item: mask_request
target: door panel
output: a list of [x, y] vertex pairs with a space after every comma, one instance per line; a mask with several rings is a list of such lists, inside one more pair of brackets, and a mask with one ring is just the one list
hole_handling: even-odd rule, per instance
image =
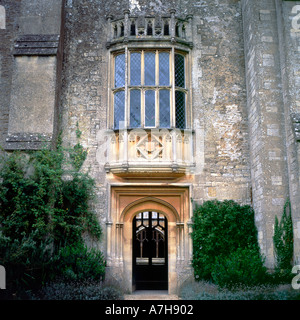
[[137, 214], [133, 220], [133, 281], [137, 290], [146, 289], [159, 289], [164, 290], [168, 289], [168, 276], [167, 231], [167, 219], [162, 213], [146, 211]]

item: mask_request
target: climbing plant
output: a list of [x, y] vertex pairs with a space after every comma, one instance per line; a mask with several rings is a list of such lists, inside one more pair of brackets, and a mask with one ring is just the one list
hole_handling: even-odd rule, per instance
[[282, 216], [280, 222], [279, 221], [277, 216], [275, 216], [274, 234], [273, 239], [275, 256], [276, 260], [276, 265], [275, 269], [276, 273], [280, 276], [280, 275], [284, 278], [291, 276], [291, 272], [293, 255], [293, 228], [291, 212], [291, 207], [289, 199], [285, 203]]
[[[72, 148], [67, 149], [62, 147], [60, 138], [55, 149], [44, 149], [25, 153], [16, 151], [2, 156], [0, 164], [0, 264], [6, 267], [9, 279], [17, 286], [35, 280], [39, 282], [47, 277], [51, 276], [51, 272], [59, 273], [59, 261], [57, 257], [64, 247], [84, 247], [83, 233], [87, 233], [99, 241], [102, 231], [96, 215], [91, 209], [90, 203], [94, 196], [95, 184], [89, 174], [80, 171], [87, 154], [79, 141], [81, 135], [78, 128], [77, 135], [78, 143]], [[104, 263], [102, 259], [99, 263]]]

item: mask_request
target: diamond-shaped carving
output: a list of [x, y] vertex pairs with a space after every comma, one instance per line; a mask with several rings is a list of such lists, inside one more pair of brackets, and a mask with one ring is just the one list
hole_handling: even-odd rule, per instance
[[148, 160], [153, 160], [157, 158], [162, 151], [163, 149], [163, 145], [160, 140], [159, 138], [152, 134], [148, 134], [144, 136], [143, 136], [139, 142], [137, 144], [136, 148], [139, 153], [140, 151], [141, 156], [144, 158]]

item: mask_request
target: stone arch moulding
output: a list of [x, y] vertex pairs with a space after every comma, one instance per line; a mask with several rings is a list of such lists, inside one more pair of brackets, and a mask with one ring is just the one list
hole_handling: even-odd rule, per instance
[[121, 214], [120, 218], [120, 222], [122, 223], [128, 219], [132, 222], [133, 219], [136, 214], [143, 211], [155, 211], [159, 212], [163, 214], [167, 217], [168, 221], [180, 222], [180, 218], [177, 211], [176, 210], [171, 204], [163, 200], [153, 197], [146, 197], [141, 199], [137, 200], [130, 204], [125, 208]]
[[192, 247], [190, 234], [191, 232], [190, 224], [191, 218], [189, 199], [189, 187], [167, 187], [139, 186], [134, 187], [130, 186], [111, 187], [111, 206], [108, 217], [107, 230], [107, 276], [117, 281], [126, 291], [131, 292], [135, 290], [133, 286], [133, 270], [132, 266], [133, 262], [132, 258], [133, 252], [133, 219], [137, 213], [145, 211], [155, 211], [164, 214], [168, 220], [168, 281], [169, 285], [168, 289], [169, 293], [176, 293], [180, 285], [186, 278], [191, 270], [191, 265]]

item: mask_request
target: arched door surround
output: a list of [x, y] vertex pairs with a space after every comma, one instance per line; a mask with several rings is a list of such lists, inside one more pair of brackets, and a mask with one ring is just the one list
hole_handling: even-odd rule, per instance
[[133, 270], [134, 244], [133, 237], [135, 217], [142, 212], [154, 212], [165, 217], [167, 222], [166, 260], [167, 264], [167, 281], [169, 294], [177, 292], [179, 282], [189, 273], [192, 254], [190, 234], [191, 229], [190, 226], [191, 216], [189, 202], [189, 189], [177, 187], [162, 188], [146, 187], [116, 187], [111, 189], [111, 206], [108, 218], [106, 231], [107, 235], [107, 257], [108, 273], [124, 287], [129, 292], [136, 290], [136, 285]]

